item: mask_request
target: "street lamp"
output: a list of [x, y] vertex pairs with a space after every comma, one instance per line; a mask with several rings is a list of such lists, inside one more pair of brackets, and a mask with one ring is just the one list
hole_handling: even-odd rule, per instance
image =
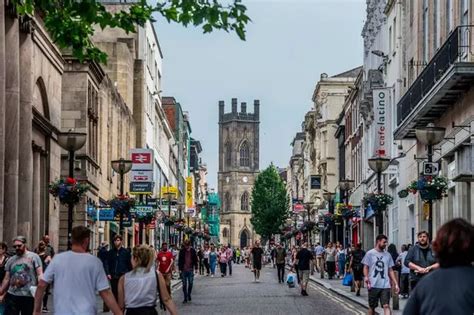
[[[434, 123], [429, 123], [426, 127], [422, 128], [415, 129], [415, 134], [418, 141], [422, 144], [427, 145], [428, 152], [427, 154], [428, 162], [432, 162], [433, 152], [433, 146], [439, 143], [443, 140], [445, 135], [446, 129], [442, 127], [435, 127]], [[432, 236], [433, 225], [432, 216], [432, 201], [431, 199], [427, 201], [428, 203], [428, 231], [431, 238]]]
[[[382, 192], [381, 181], [381, 175], [389, 166], [391, 162], [391, 159], [382, 157], [377, 157], [369, 159], [368, 158], [368, 163], [370, 168], [377, 174], [377, 194], [381, 194]], [[376, 215], [378, 228], [379, 228], [379, 234], [383, 234], [383, 218], [382, 211], [378, 211]]]
[[[333, 198], [335, 197], [335, 193], [327, 191], [323, 192], [323, 199], [327, 202], [328, 206], [328, 209], [329, 213], [333, 214], [334, 213], [334, 209]], [[333, 229], [334, 233], [332, 233], [334, 237], [334, 242], [336, 239], [336, 229]], [[331, 231], [332, 229], [329, 230], [329, 235], [325, 234], [330, 237], [328, 237], [330, 240]]]
[[[74, 178], [74, 168], [75, 152], [83, 147], [87, 139], [87, 134], [79, 132], [74, 132], [70, 131], [58, 134], [58, 143], [64, 150], [68, 151], [69, 157], [69, 170], [68, 175], [70, 178]], [[73, 221], [73, 214], [74, 204], [69, 202], [68, 207], [68, 223], [67, 228], [68, 238], [67, 249], [70, 250], [72, 245], [71, 241], [71, 237]]]
[[[123, 158], [118, 159], [120, 160], [115, 160], [111, 161], [111, 165], [114, 171], [120, 175], [120, 195], [123, 196], [124, 194], [124, 174], [128, 173], [131, 170], [132, 166], [132, 161], [123, 159]], [[122, 235], [123, 229], [123, 214], [124, 213], [120, 212], [119, 217], [119, 234]]]
[[[354, 180], [346, 179], [341, 179], [339, 182], [339, 186], [342, 192], [343, 192], [344, 201], [347, 205], [349, 202], [349, 194], [348, 192], [353, 189], [355, 185], [355, 181]], [[344, 247], [347, 243], [349, 238], [348, 231], [349, 226], [348, 222], [348, 218], [347, 220], [343, 220], [343, 225], [344, 223], [343, 229], [344, 238], [343, 236]]]

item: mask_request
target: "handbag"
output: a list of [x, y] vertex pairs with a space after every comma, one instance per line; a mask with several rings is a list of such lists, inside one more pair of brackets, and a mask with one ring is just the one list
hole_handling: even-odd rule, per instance
[[342, 284], [345, 286], [352, 286], [353, 278], [352, 274], [350, 273], [346, 273], [342, 281]]

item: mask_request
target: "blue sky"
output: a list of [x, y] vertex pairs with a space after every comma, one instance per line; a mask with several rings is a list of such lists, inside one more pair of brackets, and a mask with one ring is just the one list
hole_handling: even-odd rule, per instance
[[363, 41], [360, 36], [365, 16], [365, 0], [243, 0], [253, 21], [247, 28], [247, 39], [244, 43], [234, 34], [221, 31], [203, 35], [200, 28], [187, 28], [158, 19], [156, 28], [163, 54], [163, 96], [174, 96], [186, 112], [190, 113], [192, 136], [201, 141], [203, 162], [207, 163], [209, 188], [217, 188], [218, 153], [218, 100], [226, 100], [226, 112], [230, 111], [231, 97], [237, 97], [239, 102], [247, 102], [249, 112], [253, 111], [253, 99], [260, 99], [260, 169], [266, 168], [271, 162], [283, 168], [288, 164], [291, 153], [290, 144], [296, 132], [300, 130], [304, 114], [312, 107], [311, 96], [321, 73], [325, 72], [332, 75], [351, 69], [362, 64]]

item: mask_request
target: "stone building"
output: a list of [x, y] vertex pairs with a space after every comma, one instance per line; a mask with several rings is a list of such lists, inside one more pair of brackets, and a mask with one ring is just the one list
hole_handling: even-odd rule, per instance
[[[400, 188], [404, 188], [421, 173], [422, 164], [428, 157], [428, 147], [416, 138], [415, 131], [432, 123], [437, 127], [445, 128], [444, 137], [440, 143], [434, 145], [432, 159], [441, 166], [440, 175], [446, 176], [449, 180], [447, 196], [433, 202], [433, 233], [443, 223], [455, 217], [461, 217], [473, 223], [474, 215], [472, 211], [474, 202], [474, 148], [473, 144], [474, 134], [474, 70], [473, 39], [474, 1], [470, 0], [457, 1], [451, 0], [437, 1], [419, 1], [403, 3], [400, 18], [404, 21], [400, 40], [405, 52], [405, 62], [400, 79], [406, 83], [401, 90], [400, 96], [396, 104], [397, 111], [394, 134], [394, 139], [400, 141], [407, 152], [407, 157], [410, 161], [407, 173]], [[420, 197], [411, 195], [401, 202], [400, 212], [408, 212], [412, 215], [406, 221], [413, 221], [413, 228], [400, 235], [402, 242], [409, 241], [413, 242], [417, 231], [428, 229], [428, 217]], [[413, 160], [414, 154], [419, 159]]]
[[57, 142], [57, 136], [61, 129], [61, 112], [63, 60], [60, 52], [52, 42], [38, 17], [27, 17], [19, 18], [11, 1], [0, 1], [0, 232], [1, 239], [9, 243], [16, 234], [26, 235], [29, 244], [34, 247], [44, 233], [49, 234], [53, 245], [57, 248], [59, 236], [59, 202], [53, 199], [47, 190], [49, 182], [58, 178], [60, 174], [60, 166], [61, 150]]
[[[119, 193], [119, 176], [112, 171], [111, 161], [128, 156], [130, 147], [135, 141], [135, 123], [130, 109], [101, 65], [96, 63], [80, 62], [70, 56], [64, 55], [65, 67], [62, 82], [62, 114], [61, 121], [63, 129], [79, 131], [87, 133], [87, 141], [83, 148], [76, 152], [75, 163], [75, 176], [79, 181], [87, 183], [91, 188], [87, 194], [87, 198], [75, 207], [74, 218], [74, 225], [80, 224], [89, 226], [93, 233], [93, 237], [91, 247], [95, 249], [103, 241], [110, 241], [115, 234], [119, 233], [117, 223], [112, 221], [108, 222], [98, 222], [95, 213], [86, 211], [88, 207], [95, 207], [106, 206], [108, 200]], [[60, 238], [59, 249], [65, 249], [67, 244], [67, 207], [61, 206], [61, 213]], [[63, 153], [62, 158], [61, 176], [68, 176], [68, 155]], [[126, 226], [124, 236], [125, 244], [133, 244], [133, 229]], [[125, 177], [125, 187], [127, 187], [129, 180]]]
[[219, 160], [218, 183], [218, 192], [223, 205], [220, 219], [221, 243], [229, 243], [234, 247], [243, 247], [248, 245], [257, 238], [250, 222], [251, 215], [250, 198], [255, 179], [259, 171], [259, 110], [260, 104], [259, 100], [254, 100], [254, 113], [247, 112], [247, 104], [243, 101], [239, 113], [237, 98], [232, 98], [232, 112], [225, 113], [225, 101], [219, 101]]

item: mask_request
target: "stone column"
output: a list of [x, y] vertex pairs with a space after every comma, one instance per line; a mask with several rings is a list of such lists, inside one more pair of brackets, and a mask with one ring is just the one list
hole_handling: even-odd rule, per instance
[[4, 189], [4, 224], [3, 239], [10, 243], [17, 233], [18, 203], [18, 194], [19, 150], [19, 85], [19, 54], [19, 20], [7, 14], [5, 20], [5, 31], [6, 29], [5, 42], [9, 44], [5, 46], [5, 60], [8, 60], [5, 65], [6, 72], [5, 91], [6, 104], [5, 117], [5, 148], [9, 148], [5, 152]]
[[[4, 179], [5, 147], [4, 143], [5, 139], [5, 72], [5, 6], [4, 1], [0, 1], [0, 231], [5, 231], [4, 222]], [[3, 237], [2, 233], [0, 233], [0, 237]]]
[[33, 116], [32, 112], [33, 102], [33, 41], [29, 32], [30, 22], [20, 19], [21, 24], [20, 45], [20, 62], [21, 66], [20, 77], [20, 117], [19, 144], [19, 175], [18, 192], [20, 197], [18, 200], [18, 233], [26, 236], [29, 244], [35, 246], [37, 245], [32, 243], [33, 239], [32, 216], [33, 180], [33, 163], [32, 140], [32, 122]]
[[41, 229], [42, 226], [41, 221], [41, 167], [41, 152], [36, 150], [33, 154], [33, 184], [32, 213], [32, 245], [35, 246], [39, 241], [42, 235], [41, 235], [43, 231]]

